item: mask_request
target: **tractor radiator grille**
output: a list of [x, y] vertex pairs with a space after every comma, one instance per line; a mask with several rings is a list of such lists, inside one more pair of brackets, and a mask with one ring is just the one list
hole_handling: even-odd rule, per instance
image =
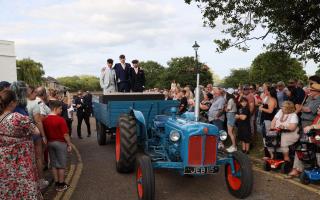
[[[191, 165], [211, 165], [215, 164], [216, 160], [216, 146], [217, 142], [215, 136], [206, 136], [206, 141], [203, 142], [203, 137], [205, 136], [191, 136], [189, 140], [188, 153], [188, 164]], [[205, 150], [205, 152], [204, 153], [201, 151]], [[203, 159], [202, 155], [203, 156], [205, 157]]]
[[217, 145], [216, 137], [214, 136], [207, 136], [205, 150], [205, 154], [204, 165], [211, 165], [215, 164], [216, 160], [216, 154], [217, 156], [216, 149], [216, 143]]
[[188, 152], [188, 161], [189, 165], [201, 165], [202, 159], [202, 136], [191, 136], [189, 140]]

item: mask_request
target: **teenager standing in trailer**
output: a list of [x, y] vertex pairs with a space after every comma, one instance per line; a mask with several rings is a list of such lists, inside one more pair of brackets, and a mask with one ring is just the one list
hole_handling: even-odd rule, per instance
[[119, 55], [120, 63], [115, 64], [114, 68], [116, 75], [116, 80], [118, 88], [118, 92], [130, 92], [130, 76], [131, 66], [130, 64], [125, 62], [125, 55]]
[[107, 62], [107, 66], [102, 68], [100, 78], [100, 85], [103, 90], [103, 94], [106, 95], [106, 94], [116, 92], [116, 79], [115, 70], [111, 67], [113, 67], [113, 61], [112, 59], [108, 59]]
[[139, 62], [138, 60], [134, 60], [132, 61], [133, 67], [132, 66], [130, 76], [131, 78], [131, 88], [132, 92], [143, 92], [143, 91], [145, 87], [145, 77], [144, 70], [142, 70], [139, 66]]

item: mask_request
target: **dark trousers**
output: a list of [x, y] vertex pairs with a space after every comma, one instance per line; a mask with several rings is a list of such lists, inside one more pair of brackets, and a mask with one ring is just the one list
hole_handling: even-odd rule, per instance
[[72, 134], [72, 124], [73, 120], [71, 119], [67, 119], [66, 121], [68, 128], [70, 137]]
[[127, 82], [121, 82], [117, 84], [118, 88], [118, 92], [130, 92], [130, 90], [129, 83]]
[[91, 135], [90, 124], [90, 120], [89, 122], [90, 115], [86, 114], [77, 114], [78, 121], [77, 128], [77, 133], [79, 138], [81, 135], [81, 126], [83, 119], [85, 122], [87, 127], [87, 131], [88, 135]]

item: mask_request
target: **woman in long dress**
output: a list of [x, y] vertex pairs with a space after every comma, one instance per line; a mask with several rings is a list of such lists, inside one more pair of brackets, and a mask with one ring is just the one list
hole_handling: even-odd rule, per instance
[[7, 90], [0, 92], [0, 199], [42, 199], [42, 197], [38, 183], [37, 184], [38, 179], [37, 170], [35, 162], [34, 145], [31, 137], [33, 133], [40, 134], [36, 127], [31, 122], [28, 116], [24, 116], [18, 113], [12, 113], [16, 106], [16, 97], [14, 92], [10, 90]]

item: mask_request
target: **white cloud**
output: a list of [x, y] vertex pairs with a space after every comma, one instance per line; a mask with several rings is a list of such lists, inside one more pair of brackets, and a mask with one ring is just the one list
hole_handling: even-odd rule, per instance
[[[91, 74], [98, 75], [99, 69], [104, 64], [106, 59], [110, 57], [117, 61], [118, 55], [123, 53], [127, 55], [128, 61], [135, 58], [143, 60], [154, 60], [164, 65], [171, 57], [184, 56], [193, 56], [194, 52], [191, 47], [196, 39], [200, 45], [199, 53], [201, 61], [213, 67], [213, 71], [221, 76], [228, 75], [230, 68], [237, 67], [246, 67], [250, 65], [253, 58], [261, 52], [261, 42], [253, 43], [251, 52], [243, 53], [235, 49], [222, 54], [216, 54], [213, 39], [220, 38], [220, 32], [202, 27], [202, 17], [198, 7], [185, 4], [183, 0], [175, 1], [167, 0], [61, 0], [18, 0], [6, 2], [6, 13], [0, 17], [0, 38], [16, 41], [16, 50], [18, 58], [30, 57], [43, 63], [47, 75], [58, 76], [81, 74]], [[10, 14], [9, 10], [15, 11]], [[218, 25], [217, 29], [222, 30]]]

